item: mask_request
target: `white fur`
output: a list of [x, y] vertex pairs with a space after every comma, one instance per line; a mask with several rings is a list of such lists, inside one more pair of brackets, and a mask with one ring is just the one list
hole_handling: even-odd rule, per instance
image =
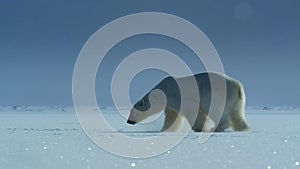
[[[241, 131], [248, 130], [249, 127], [246, 121], [244, 112], [245, 102], [245, 96], [243, 87], [240, 82], [225, 75], [214, 73], [202, 73], [191, 76], [176, 78], [168, 77], [163, 80], [156, 86], [138, 102], [135, 105], [132, 109], [128, 120], [136, 122], [140, 122], [148, 117], [160, 112], [164, 109], [165, 115], [165, 120], [164, 125], [161, 131], [176, 131], [180, 130], [183, 124], [183, 119], [185, 117], [194, 131], [208, 131], [206, 124], [207, 119], [211, 119], [212, 121], [217, 122], [220, 115], [220, 113], [223, 113], [221, 118], [217, 126], [215, 126], [214, 131], [223, 131], [231, 126], [236, 131]], [[217, 80], [225, 80], [227, 88], [226, 93], [227, 93], [225, 106], [223, 112], [215, 112], [208, 115], [211, 101], [211, 91], [214, 90], [218, 98], [218, 87], [211, 89], [210, 81], [209, 78], [213, 78]], [[200, 96], [200, 102], [192, 96], [196, 92], [188, 89], [187, 94], [184, 98], [189, 107], [199, 106], [198, 114], [193, 116], [190, 111], [180, 112], [179, 106], [181, 103], [181, 96], [176, 82], [180, 82], [181, 85], [183, 85], [189, 89], [191, 84], [191, 77], [195, 78], [198, 85], [198, 89]]]

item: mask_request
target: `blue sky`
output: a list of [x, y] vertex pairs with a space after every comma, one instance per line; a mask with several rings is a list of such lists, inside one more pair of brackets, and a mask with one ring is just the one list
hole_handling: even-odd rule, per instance
[[[18, 1], [2, 0], [0, 6], [0, 105], [72, 105], [72, 74], [76, 59], [83, 45], [94, 32], [109, 22], [122, 16], [138, 12], [161, 12], [173, 14], [188, 20], [200, 28], [212, 42], [217, 50], [224, 65], [226, 73], [239, 80], [244, 84], [247, 96], [247, 105], [252, 106], [300, 106], [300, 78], [299, 74], [300, 52], [300, 2], [295, 0], [280, 1], [276, 0], [256, 1], [222, 0], [193, 0], [189, 1], [169, 0], [126, 0], [118, 1], [114, 0], [108, 1], [64, 1], [58, 0], [40, 1], [36, 0]], [[157, 47], [169, 50], [182, 57], [192, 68], [194, 72], [199, 72], [204, 70], [202, 65], [196, 60], [194, 55], [187, 47], [176, 41], [166, 37], [150, 35], [144, 35], [130, 38], [114, 47], [107, 55], [97, 75], [96, 88], [98, 99], [100, 105], [111, 105], [109, 84], [114, 67], [129, 54], [137, 50], [150, 47]], [[160, 79], [165, 75], [157, 71], [149, 71], [140, 74], [132, 83], [131, 91], [133, 100], [137, 99]]]

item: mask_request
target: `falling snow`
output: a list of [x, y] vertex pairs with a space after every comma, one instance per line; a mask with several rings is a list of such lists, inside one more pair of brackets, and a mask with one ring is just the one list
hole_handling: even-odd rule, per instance
[[137, 165], [135, 163], [131, 163], [131, 167], [135, 167]]

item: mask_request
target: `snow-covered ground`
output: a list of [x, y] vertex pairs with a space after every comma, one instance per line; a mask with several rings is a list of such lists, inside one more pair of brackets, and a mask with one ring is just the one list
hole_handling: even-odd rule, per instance
[[[190, 132], [179, 145], [162, 155], [146, 159], [132, 159], [119, 157], [111, 154], [103, 150], [93, 143], [82, 130], [73, 108], [69, 107], [32, 107], [20, 106], [18, 107], [0, 107], [0, 169], [14, 169], [18, 168], [27, 169], [58, 169], [62, 168], [79, 169], [107, 169], [136, 168], [179, 169], [183, 168], [190, 169], [220, 169], [224, 168], [231, 169], [252, 169], [256, 168], [265, 169], [279, 169], [300, 168], [300, 109], [296, 107], [283, 107], [247, 108], [246, 115], [251, 127], [251, 131], [247, 132], [230, 132], [214, 133], [212, 137], [204, 144], [199, 143], [199, 133]], [[151, 125], [130, 126], [126, 124], [126, 119], [119, 115], [112, 109], [106, 108], [104, 113], [107, 120], [114, 126], [116, 130], [124, 132], [132, 130], [158, 130], [162, 123], [162, 119], [158, 119]], [[154, 131], [151, 135], [157, 135]]]

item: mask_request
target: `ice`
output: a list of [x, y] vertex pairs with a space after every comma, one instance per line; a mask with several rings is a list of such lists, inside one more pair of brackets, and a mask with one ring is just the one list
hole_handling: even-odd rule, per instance
[[[132, 159], [120, 157], [107, 152], [96, 145], [90, 140], [81, 128], [73, 107], [63, 106], [42, 107], [26, 106], [14, 106], [12, 107], [0, 107], [0, 168], [19, 168], [32, 169], [71, 168], [75, 169], [88, 168], [110, 168], [114, 169], [121, 168], [127, 169], [134, 168], [143, 168], [147, 169], [158, 168], [192, 168], [201, 168], [212, 169], [217, 168], [234, 169], [241, 168], [245, 169], [260, 168], [285, 168], [287, 169], [300, 168], [300, 152], [298, 147], [300, 146], [300, 109], [297, 107], [251, 107], [246, 109], [246, 116], [252, 129], [248, 132], [232, 132], [231, 130], [219, 133], [214, 133], [210, 139], [203, 144], [199, 144], [199, 133], [190, 132], [179, 145], [163, 154], [152, 158], [140, 159]], [[163, 122], [163, 118], [158, 119], [150, 124], [143, 124], [135, 126], [127, 125], [125, 118], [117, 113], [113, 107], [102, 107], [104, 116], [107, 120], [119, 133], [128, 135], [129, 137], [138, 136], [149, 137], [147, 136], [166, 135], [163, 133], [154, 132], [159, 130]]]

